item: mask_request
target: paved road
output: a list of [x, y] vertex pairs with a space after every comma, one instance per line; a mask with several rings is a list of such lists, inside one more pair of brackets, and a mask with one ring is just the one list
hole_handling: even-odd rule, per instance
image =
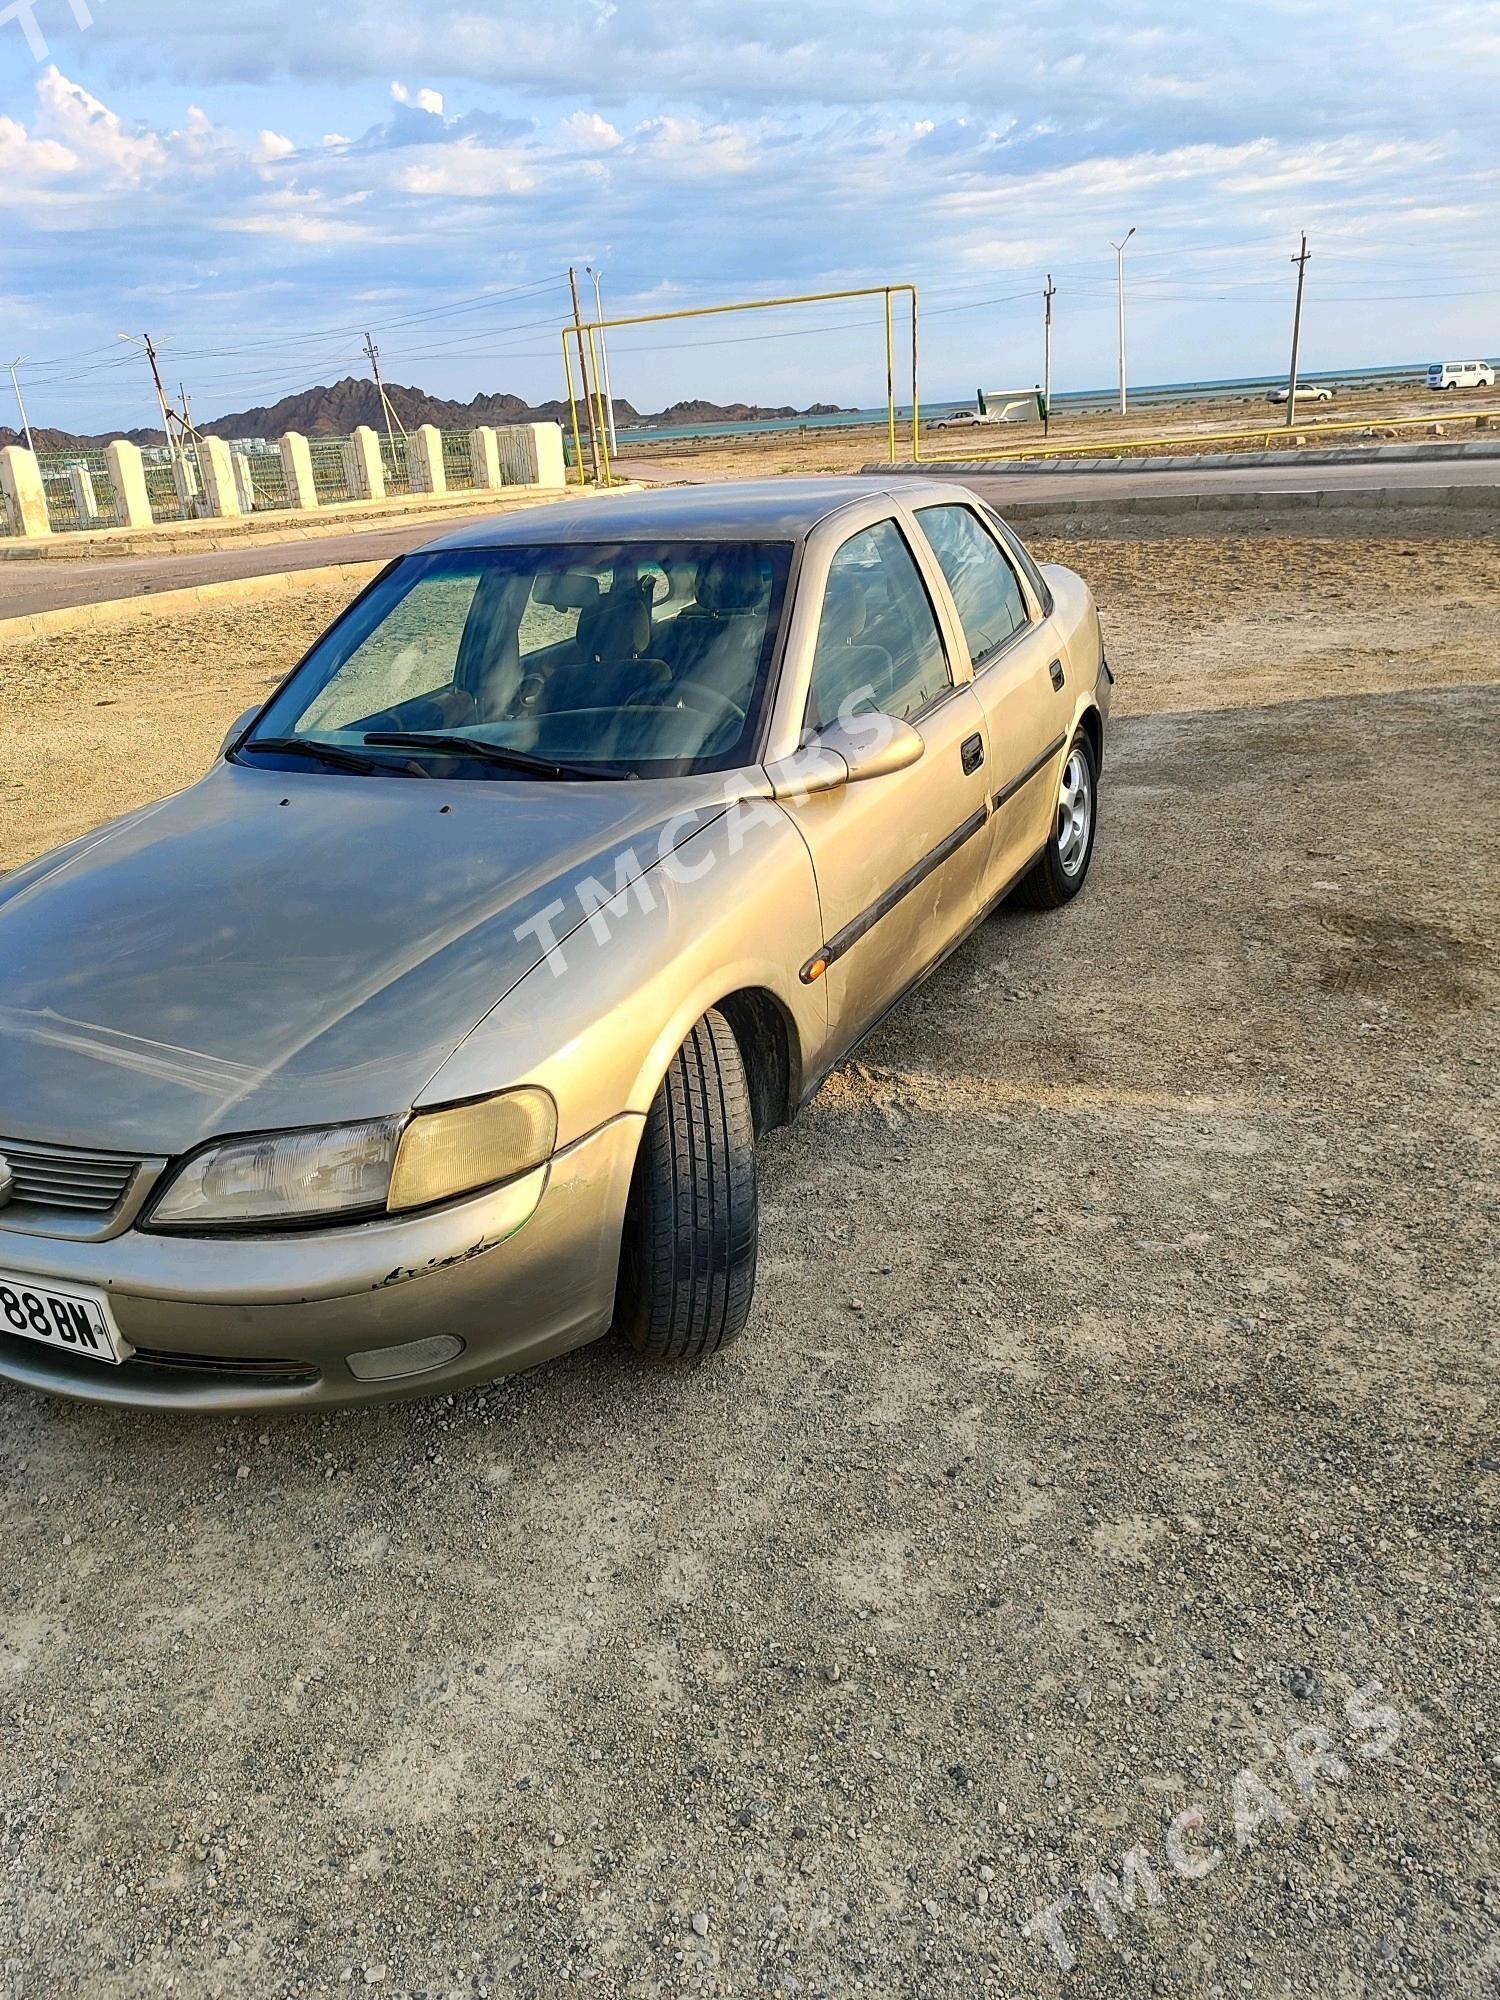
[[336, 564], [387, 560], [452, 531], [463, 523], [430, 516], [374, 528], [284, 542], [267, 539], [200, 553], [90, 560], [0, 561], [0, 620], [46, 610], [186, 588], [232, 579], [277, 574]]
[[[1316, 465], [1289, 463], [1284, 466], [1140, 471], [1048, 471], [1003, 467], [978, 472], [935, 464], [927, 468], [935, 477], [951, 476], [978, 488], [995, 501], [1132, 498], [1148, 495], [1194, 495], [1223, 490], [1247, 494], [1345, 490], [1500, 485], [1500, 459], [1389, 461], [1366, 464]], [[704, 483], [667, 460], [619, 460], [618, 470], [633, 478], [678, 483]]]
[[1475, 460], [1386, 462], [1368, 464], [1314, 465], [1130, 472], [1074, 471], [1059, 473], [1011, 469], [952, 474], [998, 502], [1133, 498], [1148, 495], [1198, 495], [1217, 492], [1272, 495], [1295, 492], [1355, 493], [1380, 488], [1401, 490], [1457, 486], [1492, 486], [1500, 484], [1500, 458]]
[[[276, 574], [341, 563], [385, 560], [435, 539], [460, 523], [427, 518], [283, 543], [267, 540], [201, 553], [80, 561], [0, 561], [0, 620], [44, 610], [183, 588], [227, 579]], [[1500, 484], [1500, 459], [1355, 464], [1127, 472], [954, 471], [953, 476], [973, 485], [998, 504], [1059, 499], [1093, 501], [1157, 494], [1327, 492]], [[683, 482], [683, 473], [667, 461], [629, 460], [619, 468], [633, 477]]]

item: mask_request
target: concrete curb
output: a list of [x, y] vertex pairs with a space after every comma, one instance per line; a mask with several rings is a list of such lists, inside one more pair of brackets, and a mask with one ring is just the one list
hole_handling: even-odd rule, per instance
[[870, 475], [893, 473], [920, 476], [960, 473], [974, 475], [1018, 474], [1083, 475], [1099, 472], [1197, 471], [1429, 462], [1460, 458], [1466, 461], [1500, 458], [1500, 439], [1462, 442], [1389, 443], [1363, 447], [1289, 448], [1285, 450], [1182, 454], [1175, 456], [1082, 454], [1060, 458], [942, 460], [929, 462], [872, 463], [863, 470]]
[[1325, 521], [1330, 529], [1351, 523], [1366, 535], [1398, 534], [1450, 524], [1453, 533], [1500, 530], [1500, 487], [1448, 487], [1423, 489], [1377, 488], [1347, 494], [1336, 491], [1271, 493], [1257, 495], [1191, 494], [1069, 500], [1066, 496], [1005, 501], [1000, 508], [1005, 518], [1020, 526], [1052, 532], [1107, 533], [1112, 525], [1157, 524], [1212, 533], [1232, 532], [1258, 524], [1316, 534]]
[[1267, 492], [1252, 494], [1220, 492], [1089, 498], [1071, 501], [1066, 498], [1011, 502], [1004, 511], [1015, 514], [1025, 508], [1064, 507], [1073, 512], [1091, 512], [1103, 515], [1145, 515], [1171, 517], [1192, 513], [1345, 512], [1380, 512], [1395, 515], [1408, 509], [1456, 508], [1467, 512], [1500, 511], [1499, 485]]
[[0, 647], [106, 627], [148, 617], [157, 618], [191, 614], [213, 604], [289, 595], [320, 585], [347, 584], [351, 597], [388, 565], [385, 560], [339, 564], [218, 581], [212, 583], [35, 612], [0, 620]]

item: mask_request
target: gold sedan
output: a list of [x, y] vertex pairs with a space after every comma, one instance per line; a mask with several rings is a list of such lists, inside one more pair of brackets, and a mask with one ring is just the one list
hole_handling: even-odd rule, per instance
[[1111, 680], [1090, 592], [1067, 568], [1040, 569], [985, 503], [951, 483], [864, 479], [749, 483], [600, 498], [481, 523], [395, 562], [341, 617], [262, 708], [241, 719], [200, 783], [20, 870], [1, 883], [0, 1375], [60, 1393], [133, 1404], [246, 1408], [450, 1390], [619, 1330], [645, 1355], [708, 1355], [744, 1328], [755, 1287], [757, 1133], [792, 1117], [833, 1065], [1006, 895], [1065, 905], [1088, 875]]

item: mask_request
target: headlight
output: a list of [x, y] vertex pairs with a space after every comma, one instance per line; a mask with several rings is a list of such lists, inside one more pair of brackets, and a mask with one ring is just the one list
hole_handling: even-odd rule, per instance
[[484, 1100], [414, 1116], [401, 1135], [391, 1176], [387, 1205], [393, 1212], [425, 1207], [459, 1193], [513, 1179], [551, 1157], [557, 1134], [556, 1107], [548, 1092], [532, 1088], [512, 1091]]
[[146, 1227], [173, 1230], [283, 1226], [412, 1210], [517, 1177], [548, 1159], [556, 1140], [556, 1113], [552, 1098], [542, 1089], [522, 1089], [465, 1105], [400, 1118], [225, 1141], [191, 1157], [170, 1182], [146, 1217]]

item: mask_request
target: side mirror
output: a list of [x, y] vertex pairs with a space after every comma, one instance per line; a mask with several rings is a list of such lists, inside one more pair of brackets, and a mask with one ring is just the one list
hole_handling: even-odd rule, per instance
[[891, 775], [915, 764], [924, 755], [925, 743], [918, 731], [905, 721], [876, 711], [841, 717], [791, 755], [766, 768], [774, 798], [795, 798], [842, 789], [845, 785]]
[[260, 704], [251, 707], [238, 717], [228, 730], [218, 749], [216, 761], [222, 760], [229, 750], [260, 711]]

